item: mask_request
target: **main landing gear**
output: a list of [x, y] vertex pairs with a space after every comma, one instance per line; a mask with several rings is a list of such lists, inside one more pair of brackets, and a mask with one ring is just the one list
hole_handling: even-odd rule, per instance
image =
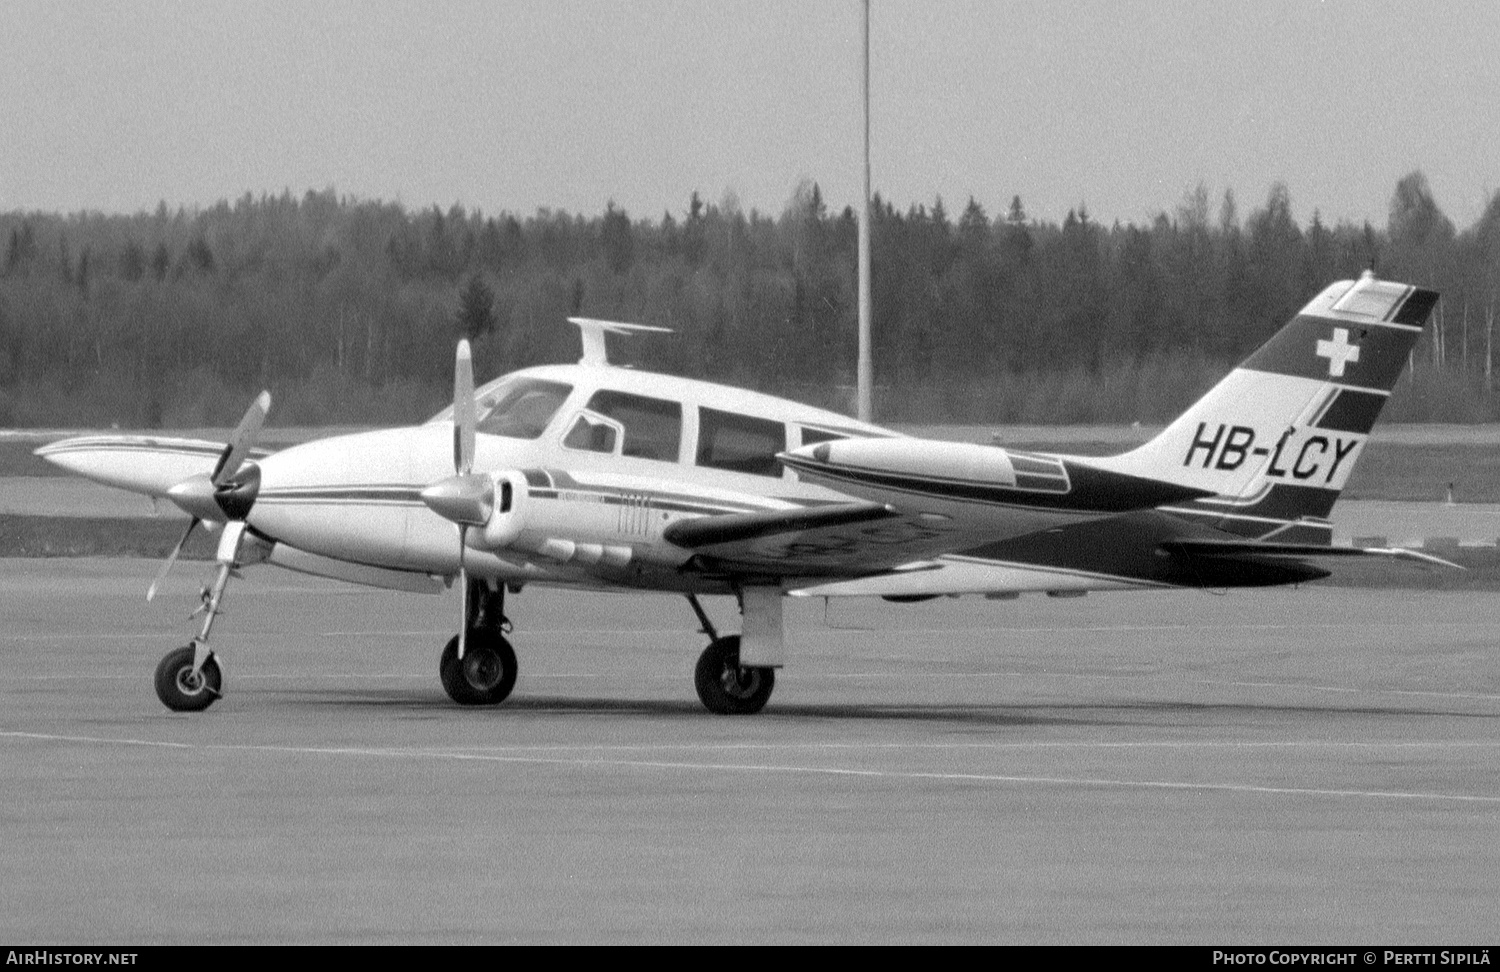
[[695, 595], [688, 593], [687, 598], [702, 624], [702, 631], [712, 640], [699, 657], [695, 670], [695, 686], [701, 702], [710, 712], [723, 715], [745, 715], [757, 713], [765, 706], [774, 689], [775, 668], [740, 665], [741, 635], [719, 636]]
[[464, 705], [495, 705], [505, 700], [513, 689], [518, 673], [517, 657], [505, 636], [511, 626], [504, 614], [504, 586], [490, 587], [486, 581], [470, 578], [463, 657], [459, 657], [459, 636], [455, 635], [446, 645], [440, 657], [439, 672], [444, 689], [454, 702]]
[[[504, 613], [505, 588], [472, 577], [468, 582], [464, 656], [459, 658], [459, 639], [456, 634], [446, 645], [440, 657], [439, 672], [443, 687], [451, 699], [460, 705], [486, 706], [499, 704], [509, 696], [516, 682], [518, 668], [516, 654], [506, 637], [511, 627]], [[775, 682], [775, 667], [741, 664], [741, 635], [720, 636], [695, 595], [689, 594], [687, 598], [710, 641], [695, 666], [695, 686], [701, 702], [711, 712], [724, 715], [746, 715], [760, 712], [771, 696]], [[774, 620], [779, 629], [779, 613]]]

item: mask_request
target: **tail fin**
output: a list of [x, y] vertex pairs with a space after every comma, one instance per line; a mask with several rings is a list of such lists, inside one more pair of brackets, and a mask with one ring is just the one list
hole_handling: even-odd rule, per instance
[[1130, 453], [1091, 462], [1107, 469], [1212, 491], [1215, 497], [1183, 504], [1175, 512], [1210, 518], [1216, 527], [1247, 536], [1305, 543], [1327, 543], [1331, 533], [1327, 518], [1438, 299], [1438, 292], [1377, 279], [1368, 271], [1358, 280], [1333, 283], [1303, 308], [1296, 317], [1158, 436]]

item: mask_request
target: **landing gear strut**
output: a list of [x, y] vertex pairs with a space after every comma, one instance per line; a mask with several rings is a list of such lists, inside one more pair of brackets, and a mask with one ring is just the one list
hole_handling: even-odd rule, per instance
[[483, 580], [470, 578], [464, 653], [462, 659], [458, 658], [459, 638], [456, 634], [446, 645], [440, 657], [439, 672], [444, 689], [454, 702], [464, 705], [495, 705], [505, 700], [513, 689], [518, 673], [516, 654], [505, 636], [510, 624], [504, 613], [504, 585], [492, 588]]
[[775, 668], [742, 666], [740, 662], [741, 637], [737, 635], [720, 637], [695, 595], [689, 593], [686, 597], [702, 624], [702, 631], [712, 640], [701, 655], [695, 668], [695, 686], [701, 702], [712, 713], [726, 715], [745, 715], [757, 713], [765, 706], [774, 689]]
[[217, 660], [209, 645], [209, 636], [221, 609], [221, 601], [229, 580], [239, 563], [241, 541], [245, 532], [244, 521], [232, 521], [225, 526], [219, 542], [217, 574], [211, 587], [204, 590], [201, 611], [204, 617], [198, 634], [189, 645], [167, 653], [159, 664], [155, 675], [155, 687], [159, 700], [172, 711], [202, 711], [222, 696], [223, 677]]

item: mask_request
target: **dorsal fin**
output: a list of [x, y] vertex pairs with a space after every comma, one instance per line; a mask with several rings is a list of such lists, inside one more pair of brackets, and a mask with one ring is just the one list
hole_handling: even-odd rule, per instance
[[578, 362], [583, 365], [602, 366], [609, 366], [606, 343], [605, 333], [625, 334], [644, 332], [671, 333], [671, 329], [662, 327], [616, 322], [580, 317], [571, 317], [567, 320], [579, 328], [582, 342], [582, 355]]

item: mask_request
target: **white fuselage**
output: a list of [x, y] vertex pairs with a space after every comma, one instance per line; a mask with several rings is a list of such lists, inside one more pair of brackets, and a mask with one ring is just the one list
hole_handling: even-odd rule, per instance
[[[502, 549], [485, 549], [482, 531], [471, 531], [465, 561], [470, 572], [508, 583], [545, 582], [708, 590], [716, 586], [678, 571], [690, 553], [661, 539], [663, 530], [679, 518], [793, 507], [848, 499], [840, 493], [801, 481], [774, 461], [775, 453], [833, 436], [894, 434], [843, 416], [760, 394], [695, 381], [610, 367], [572, 365], [532, 367], [479, 388], [480, 416], [473, 470], [513, 479], [518, 535]], [[246, 520], [253, 529], [280, 543], [327, 557], [399, 570], [448, 575], [458, 570], [459, 528], [424, 505], [420, 491], [455, 472], [452, 422], [442, 413], [426, 425], [345, 435], [302, 444], [260, 460], [261, 490]], [[487, 421], [487, 410], [526, 380], [561, 400], [547, 417]], [[512, 434], [488, 434], [486, 425]], [[525, 400], [511, 405], [524, 414]]]

